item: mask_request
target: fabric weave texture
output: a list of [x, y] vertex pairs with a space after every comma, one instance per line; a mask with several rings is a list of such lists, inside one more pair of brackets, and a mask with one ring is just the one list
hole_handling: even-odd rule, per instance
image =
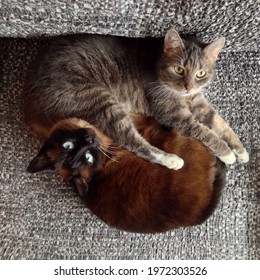
[[205, 40], [211, 40], [220, 35], [227, 37], [227, 41], [226, 50], [238, 51], [242, 50], [255, 51], [260, 42], [260, 7], [259, 0], [251, 0], [247, 1], [241, 0], [177, 0], [173, 1], [143, 0], [136, 1], [132, 0], [127, 1], [121, 0], [104, 0], [100, 1], [80, 0], [75, 1], [69, 0], [44, 0], [40, 1], [30, 0], [7, 0], [0, 3], [0, 37], [6, 36], [23, 37], [45, 35], [54, 35], [72, 33], [95, 33], [130, 36], [132, 37], [163, 36], [167, 29], [174, 26], [178, 31], [185, 33], [193, 33]]

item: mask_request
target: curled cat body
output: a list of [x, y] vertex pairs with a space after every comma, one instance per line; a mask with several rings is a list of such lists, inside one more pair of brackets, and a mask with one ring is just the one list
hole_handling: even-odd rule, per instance
[[225, 164], [215, 157], [212, 152], [199, 141], [191, 137], [187, 137], [174, 130], [170, 130], [163, 127], [151, 117], [132, 115], [131, 118], [138, 132], [152, 145], [168, 153], [175, 153], [181, 156], [186, 163], [183, 168], [177, 171], [150, 162], [139, 157], [114, 143], [112, 139], [104, 135], [100, 130], [83, 120], [73, 118], [59, 121], [49, 131], [45, 130], [45, 141], [38, 154], [30, 163], [28, 167], [28, 172], [36, 172], [48, 169], [56, 169], [65, 180], [75, 185], [86, 206], [97, 216], [107, 224], [118, 229], [132, 232], [149, 233], [163, 232], [181, 227], [197, 225], [205, 221], [213, 212], [216, 207], [225, 183]]
[[133, 113], [154, 117], [160, 124], [170, 128], [176, 128], [187, 136], [191, 136], [201, 141], [212, 150], [214, 154], [227, 164], [231, 164], [236, 161], [247, 162], [249, 158], [248, 154], [236, 135], [232, 130], [207, 102], [202, 93], [203, 88], [209, 84], [214, 74], [214, 69], [218, 55], [224, 44], [223, 36], [208, 44], [204, 44], [191, 37], [181, 37], [174, 29], [170, 29], [163, 38], [130, 38], [87, 34], [66, 36], [52, 39], [47, 48], [41, 52], [29, 72], [24, 92], [25, 114], [28, 125], [35, 130], [44, 129], [62, 119], [74, 117], [86, 120], [95, 126], [121, 146], [147, 160], [176, 170], [181, 168], [184, 163], [179, 155], [166, 153], [148, 143], [137, 131], [128, 114]]

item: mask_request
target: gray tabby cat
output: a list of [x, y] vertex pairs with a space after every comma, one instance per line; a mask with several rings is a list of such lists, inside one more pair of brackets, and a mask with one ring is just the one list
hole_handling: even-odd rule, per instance
[[75, 117], [87, 120], [128, 150], [143, 158], [176, 170], [183, 166], [183, 160], [176, 155], [166, 153], [152, 146], [142, 138], [135, 128], [129, 116], [131, 112], [155, 117], [159, 123], [169, 128], [175, 127], [186, 135], [192, 136], [200, 140], [214, 152], [226, 165], [234, 163], [237, 157], [239, 162], [248, 162], [248, 154], [233, 131], [210, 106], [203, 96], [202, 89], [209, 84], [214, 74], [214, 68], [218, 55], [224, 44], [223, 36], [208, 45], [197, 42], [194, 38], [181, 38], [175, 30], [171, 28], [164, 38], [128, 38], [111, 36], [91, 35], [78, 35], [56, 38], [50, 44], [48, 50], [41, 54], [29, 73], [24, 94], [26, 120], [33, 130], [45, 136], [53, 124], [60, 119]]

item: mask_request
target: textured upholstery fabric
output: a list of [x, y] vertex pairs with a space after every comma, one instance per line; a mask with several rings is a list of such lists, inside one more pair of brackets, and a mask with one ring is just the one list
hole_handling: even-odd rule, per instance
[[221, 34], [227, 36], [229, 46], [220, 57], [217, 67], [217, 75], [207, 94], [214, 106], [240, 137], [252, 157], [247, 165], [236, 164], [228, 167], [227, 182], [219, 206], [211, 218], [202, 225], [173, 231], [161, 234], [135, 234], [120, 231], [110, 228], [93, 215], [84, 206], [73, 189], [61, 181], [59, 177], [52, 172], [45, 172], [32, 175], [25, 172], [28, 162], [35, 155], [40, 144], [39, 140], [32, 135], [25, 126], [21, 109], [21, 91], [26, 71], [30, 62], [43, 42], [39, 39], [9, 38], [0, 38], [0, 259], [259, 259], [260, 255], [260, 136], [260, 106], [259, 85], [260, 81], [259, 22], [259, 1], [227, 1], [107, 1], [41, 1], [26, 0], [6, 1], [0, 3], [0, 37], [27, 37], [46, 34], [50, 35], [79, 32], [106, 33], [133, 36], [161, 36], [167, 28], [173, 24], [182, 32], [194, 32], [209, 40]]
[[205, 39], [212, 39], [221, 34], [227, 37], [227, 50], [233, 50], [237, 51], [244, 50], [256, 50], [260, 42], [260, 30], [259, 26], [260, 20], [260, 7], [259, 0], [251, 0], [247, 1], [241, 0], [186, 0], [164, 1], [148, 0], [136, 1], [132, 0], [128, 1], [101, 0], [97, 1], [87, 0], [71, 1], [73, 0], [44, 0], [40, 1], [30, 0], [6, 0], [1, 2], [0, 11], [0, 36], [28, 36], [44, 34], [53, 35], [68, 33], [77, 33], [84, 32], [132, 36], [136, 37], [153, 36], [162, 36], [169, 27], [174, 26], [181, 32], [193, 32]]

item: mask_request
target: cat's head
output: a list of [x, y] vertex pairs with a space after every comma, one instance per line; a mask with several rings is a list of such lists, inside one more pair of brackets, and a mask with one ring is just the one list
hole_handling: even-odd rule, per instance
[[65, 180], [75, 185], [81, 197], [85, 196], [87, 192], [89, 182], [93, 174], [101, 168], [105, 160], [105, 154], [100, 151], [107, 148], [112, 141], [98, 130], [94, 127], [85, 121], [74, 118], [60, 121], [51, 129], [48, 139], [44, 143], [37, 155], [30, 163], [27, 169], [28, 172], [33, 173], [49, 169], [56, 169]]
[[226, 42], [223, 36], [208, 44], [202, 43], [191, 37], [185, 37], [182, 39], [175, 29], [170, 29], [167, 33], [164, 40], [164, 45], [162, 58], [159, 67], [159, 79], [175, 92], [181, 94], [192, 94], [201, 91], [202, 88], [208, 86], [214, 75], [216, 62], [218, 55]]

